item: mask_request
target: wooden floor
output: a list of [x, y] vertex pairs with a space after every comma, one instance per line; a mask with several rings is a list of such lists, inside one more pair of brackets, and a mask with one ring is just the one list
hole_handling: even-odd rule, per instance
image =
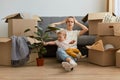
[[18, 67], [16, 68], [8, 66], [0, 66], [0, 80], [120, 80], [120, 68], [116, 68], [115, 66], [107, 67], [103, 67], [93, 64], [88, 63], [86, 60], [85, 60], [78, 62], [78, 66], [72, 71], [71, 72], [67, 72], [62, 68], [60, 63], [57, 62], [55, 58], [46, 58], [45, 61], [45, 65], [41, 67], [33, 66], [29, 66], [29, 65], [22, 67]]

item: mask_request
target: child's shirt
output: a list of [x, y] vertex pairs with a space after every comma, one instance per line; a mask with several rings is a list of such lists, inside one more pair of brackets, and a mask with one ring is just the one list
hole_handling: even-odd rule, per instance
[[68, 42], [69, 41], [65, 41], [67, 40], [61, 42], [57, 40], [55, 42], [58, 47], [64, 49], [65, 50], [69, 48], [70, 48], [70, 46]]

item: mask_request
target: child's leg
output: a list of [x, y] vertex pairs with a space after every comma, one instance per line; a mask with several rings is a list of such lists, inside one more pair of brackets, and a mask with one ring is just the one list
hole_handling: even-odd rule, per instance
[[70, 58], [66, 58], [66, 62], [62, 62], [62, 67], [67, 71], [72, 71], [77, 65], [77, 63], [73, 60], [75, 59]]
[[74, 52], [73, 52], [72, 48], [68, 48], [66, 51], [67, 54], [75, 58], [77, 57], [77, 54]]

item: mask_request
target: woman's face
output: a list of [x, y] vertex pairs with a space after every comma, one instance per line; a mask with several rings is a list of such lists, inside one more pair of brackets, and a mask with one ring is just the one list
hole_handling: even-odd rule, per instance
[[66, 22], [67, 28], [67, 30], [72, 30], [74, 25], [74, 19], [72, 18], [68, 18]]

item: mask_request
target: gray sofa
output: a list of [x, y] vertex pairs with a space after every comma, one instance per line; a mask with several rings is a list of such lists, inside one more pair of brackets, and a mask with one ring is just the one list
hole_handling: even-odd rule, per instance
[[[88, 53], [88, 51], [86, 47], [84, 46], [89, 45], [90, 45], [94, 43], [95, 41], [95, 37], [97, 36], [89, 35], [88, 36], [88, 32], [83, 35], [78, 37], [78, 50], [79, 48], [83, 55], [85, 54], [86, 56]], [[42, 30], [47, 30], [45, 29], [49, 26], [48, 25], [52, 23], [61, 21], [65, 19], [67, 17], [65, 16], [63, 17], [40, 17], [42, 18], [42, 22], [39, 22], [38, 25], [44, 29]], [[55, 46], [51, 45], [53, 46], [49, 45], [47, 47], [46, 45], [47, 52], [48, 53], [43, 56], [46, 57], [55, 57], [56, 55], [57, 46], [53, 45]], [[88, 27], [88, 23], [83, 23], [82, 20], [83, 17], [81, 16], [75, 16], [77, 20]], [[53, 32], [49, 32], [49, 36], [53, 37], [52, 38], [52, 40], [56, 40], [57, 38], [56, 34]], [[75, 25], [74, 29], [80, 30], [81, 28], [76, 25]], [[58, 27], [65, 28], [66, 27], [65, 24], [61, 24], [63, 25], [57, 26]]]

